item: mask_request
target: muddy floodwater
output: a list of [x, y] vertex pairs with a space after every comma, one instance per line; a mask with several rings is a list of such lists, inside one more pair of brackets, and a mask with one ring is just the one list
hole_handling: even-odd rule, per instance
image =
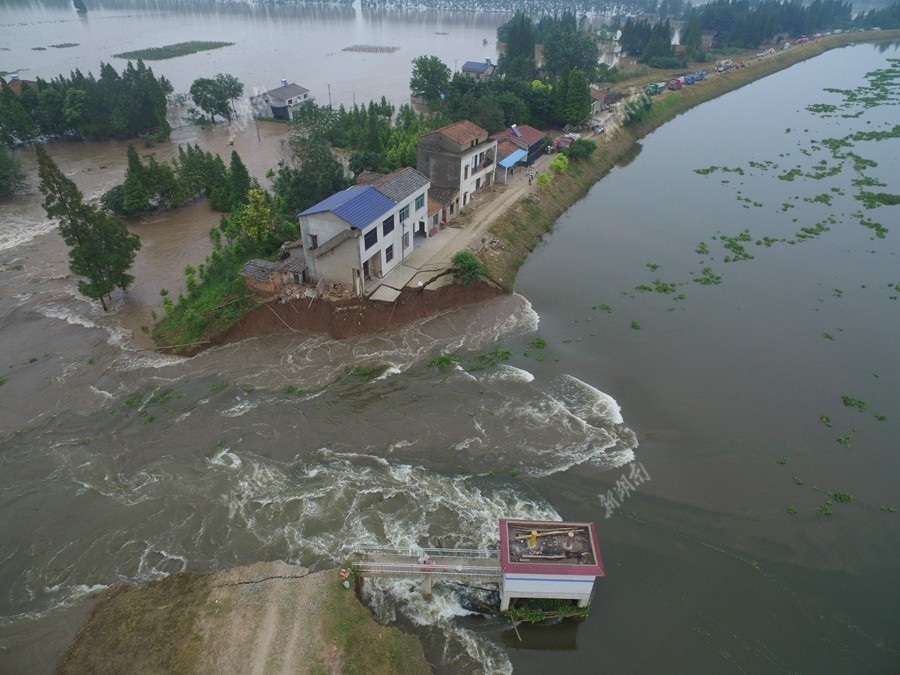
[[[202, 202], [131, 225], [143, 240], [134, 289], [115, 296], [109, 314], [77, 295], [62, 242], [42, 216], [35, 192], [0, 204], [0, 672], [50, 673], [83, 619], [90, 596], [111, 584], [279, 559], [320, 569], [337, 566], [360, 543], [495, 548], [498, 518], [596, 521], [607, 576], [596, 584], [592, 613], [585, 622], [520, 628], [521, 642], [506, 622], [468, 615], [455, 588], [441, 586], [427, 603], [409, 582], [370, 584], [368, 601], [380, 618], [418, 634], [437, 673], [656, 672], [896, 672], [900, 666], [900, 537], [897, 440], [900, 415], [898, 206], [871, 207], [857, 198], [861, 190], [900, 193], [896, 82], [866, 100], [880, 103], [825, 114], [812, 104], [838, 105], [845, 98], [827, 90], [870, 86], [865, 74], [890, 67], [896, 47], [859, 46], [827, 53], [686, 113], [647, 138], [631, 163], [615, 170], [567, 213], [520, 270], [515, 294], [376, 335], [339, 341], [316, 335], [272, 335], [214, 349], [187, 360], [145, 350], [140, 331], [164, 286], [175, 291], [184, 265], [200, 263], [209, 247], [206, 232], [219, 218]], [[58, 143], [50, 152], [87, 195], [97, 195], [122, 178], [125, 146]], [[239, 150], [256, 177], [277, 163], [281, 131], [230, 134], [223, 127], [212, 132], [178, 129], [173, 140]], [[138, 44], [229, 38], [194, 25], [181, 38], [133, 38]], [[473, 357], [497, 348], [511, 351], [510, 360], [478, 371]], [[827, 140], [853, 135], [852, 156], [837, 161]], [[460, 367], [440, 370], [428, 362], [443, 352], [461, 357]], [[399, 43], [404, 25], [383, 21], [378, 29]], [[650, 480], [629, 483], [638, 467]], [[173, 143], [152, 150], [170, 157]]]

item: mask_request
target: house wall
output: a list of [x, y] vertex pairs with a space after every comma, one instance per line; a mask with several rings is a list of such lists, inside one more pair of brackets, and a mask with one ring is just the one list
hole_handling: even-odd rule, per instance
[[[345, 221], [330, 212], [324, 212], [300, 217], [299, 221], [301, 237], [305, 249], [309, 254], [306, 261], [309, 266], [310, 278], [316, 281], [322, 278], [335, 282], [352, 283], [351, 268], [359, 268], [361, 264], [355, 243], [352, 239], [338, 246], [334, 250], [322, 255], [317, 255], [316, 250], [350, 227]], [[317, 240], [314, 247], [313, 234]]]
[[[370, 261], [370, 270], [380, 269], [382, 277], [394, 269], [414, 249], [413, 233], [420, 220], [425, 222], [427, 231], [428, 185], [424, 188], [400, 202], [392, 210], [361, 230], [361, 235], [357, 243], [361, 262]], [[374, 229], [378, 229], [378, 239], [369, 249], [365, 249], [365, 235]], [[385, 236], [383, 232], [383, 221], [390, 217], [394, 216], [394, 229]], [[409, 215], [401, 223], [400, 214], [405, 206], [409, 206]], [[416, 210], [415, 201], [421, 195], [423, 206]], [[393, 256], [391, 260], [387, 260], [388, 247], [393, 247]], [[408, 234], [407, 245], [403, 246], [403, 233]]]
[[[496, 164], [496, 155], [497, 141], [490, 141], [478, 145], [468, 151], [461, 156], [458, 168], [458, 183], [460, 191], [459, 202], [459, 207], [464, 208], [468, 205], [472, 194], [478, 189], [492, 185]], [[490, 159], [490, 163], [480, 169], [476, 168], [486, 159]]]

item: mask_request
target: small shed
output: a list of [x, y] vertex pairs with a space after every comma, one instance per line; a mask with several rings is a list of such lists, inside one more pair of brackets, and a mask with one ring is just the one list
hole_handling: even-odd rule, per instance
[[573, 522], [514, 520], [500, 519], [500, 566], [501, 576], [500, 589], [501, 611], [507, 610], [513, 598], [549, 598], [575, 600], [580, 608], [590, 605], [595, 578], [605, 576], [599, 548], [595, 524], [591, 522]]
[[245, 279], [249, 288], [260, 293], [274, 295], [286, 285], [308, 283], [307, 263], [301, 249], [298, 255], [292, 255], [282, 260], [275, 262], [258, 259], [251, 260], [244, 264], [240, 272]]

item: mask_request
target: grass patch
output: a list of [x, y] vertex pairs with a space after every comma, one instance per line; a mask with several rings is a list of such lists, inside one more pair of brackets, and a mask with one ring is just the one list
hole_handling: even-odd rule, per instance
[[202, 644], [196, 625], [199, 612], [206, 602], [209, 594], [209, 575], [180, 573], [139, 586], [117, 585], [103, 592], [87, 621], [64, 656], [56, 672], [61, 674], [76, 673], [130, 673], [195, 672]]
[[368, 610], [358, 602], [353, 592], [342, 587], [335, 573], [334, 581], [327, 585], [323, 626], [323, 636], [327, 645], [337, 647], [342, 672], [352, 675], [401, 675], [431, 672], [431, 668], [425, 659], [421, 644], [414, 636], [408, 635], [396, 628], [379, 624], [373, 620]]
[[437, 367], [441, 370], [446, 370], [455, 367], [455, 365], [461, 362], [461, 358], [446, 354], [442, 354], [431, 359], [428, 365]]
[[112, 57], [133, 60], [163, 60], [221, 48], [234, 45], [234, 42], [202, 41], [190, 41], [167, 45], [160, 47], [154, 47], [114, 54]]

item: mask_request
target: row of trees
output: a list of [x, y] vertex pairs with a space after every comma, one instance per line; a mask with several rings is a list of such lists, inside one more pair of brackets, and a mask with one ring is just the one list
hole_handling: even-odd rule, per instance
[[763, 0], [757, 3], [746, 0], [716, 0], [688, 13], [687, 22], [697, 15], [702, 31], [716, 31], [716, 45], [753, 49], [777, 37], [795, 37], [828, 29], [849, 27], [852, 23], [852, 3], [836, 0], [815, 0], [806, 6], [799, 0], [784, 2], [777, 0]]
[[652, 24], [645, 19], [636, 20], [629, 17], [622, 28], [620, 43], [622, 50], [630, 56], [636, 56], [641, 63], [646, 63], [654, 67], [677, 67], [679, 63], [674, 62], [674, 51], [671, 43], [672, 33], [669, 20], [657, 21]]
[[[541, 79], [526, 79], [508, 74], [485, 81], [477, 81], [459, 74], [449, 78], [449, 69], [433, 56], [415, 58], [410, 86], [414, 95], [422, 96], [429, 102], [436, 126], [467, 118], [491, 132], [499, 130], [513, 124], [530, 124], [539, 128], [547, 126], [584, 123], [590, 113], [591, 101], [589, 88], [590, 76], [576, 66], [554, 77], [548, 75]], [[514, 57], [514, 63], [525, 63], [525, 57]]]
[[9, 146], [34, 140], [42, 136], [76, 135], [89, 140], [125, 139], [147, 134], [157, 134], [167, 138], [170, 129], [166, 119], [166, 97], [172, 90], [172, 84], [164, 77], [157, 78], [141, 60], [135, 65], [129, 61], [121, 75], [109, 64], [101, 64], [99, 78], [75, 70], [69, 77], [59, 76], [49, 81], [38, 78], [33, 85], [22, 80], [19, 96], [4, 81], [0, 87], [0, 141]]
[[498, 63], [500, 73], [507, 78], [528, 81], [533, 80], [537, 73], [535, 65], [535, 44], [543, 45], [542, 73], [551, 78], [568, 76], [570, 70], [577, 68], [590, 80], [594, 79], [598, 58], [598, 47], [593, 34], [570, 12], [565, 12], [558, 16], [543, 16], [536, 25], [524, 12], [518, 12], [508, 21], [497, 29], [498, 40], [507, 46]]
[[142, 160], [133, 146], [129, 145], [127, 151], [128, 163], [123, 184], [114, 187], [101, 196], [101, 205], [108, 211], [129, 217], [134, 217], [153, 210], [176, 207], [201, 196], [208, 196], [211, 208], [222, 211], [232, 211], [245, 202], [247, 193], [251, 186], [251, 179], [245, 166], [236, 151], [232, 151], [230, 166], [227, 167], [219, 155], [204, 151], [195, 145], [179, 146], [179, 156], [170, 162], [158, 162], [153, 154]]

